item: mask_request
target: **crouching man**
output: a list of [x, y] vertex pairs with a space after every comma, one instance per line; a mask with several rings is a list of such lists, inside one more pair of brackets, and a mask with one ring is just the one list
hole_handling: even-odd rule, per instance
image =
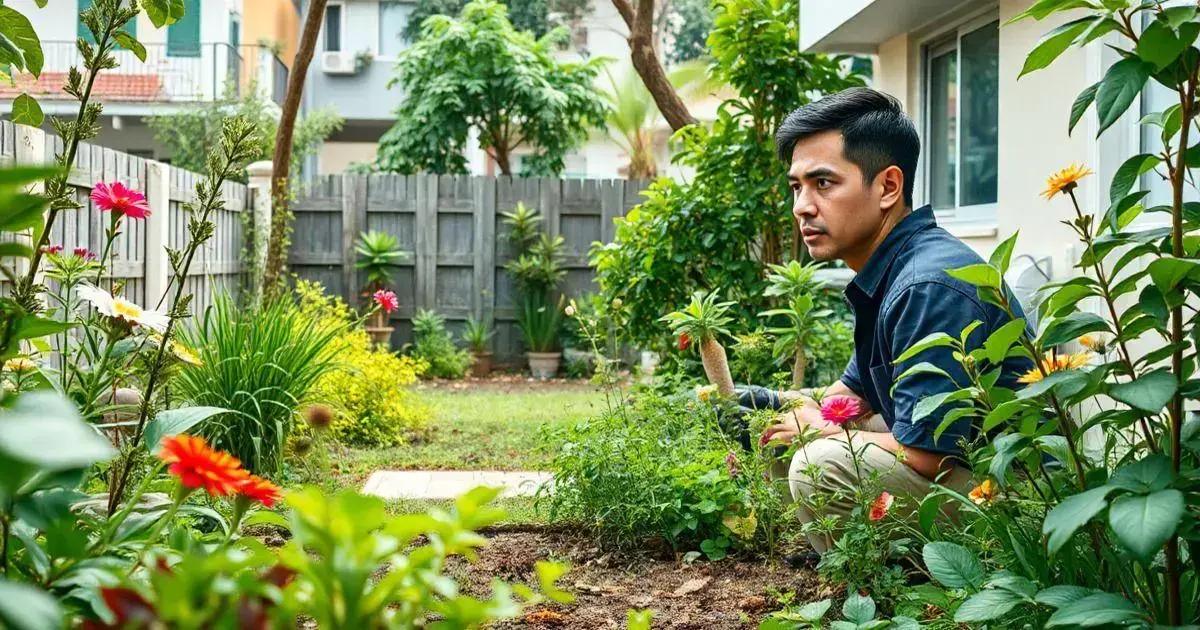
[[[917, 341], [937, 331], [957, 336], [973, 321], [983, 322], [968, 338], [974, 348], [1009, 320], [1004, 311], [977, 298], [975, 287], [951, 277], [945, 271], [983, 261], [975, 252], [937, 224], [930, 206], [913, 209], [913, 186], [920, 146], [916, 129], [895, 98], [868, 88], [854, 88], [827, 97], [791, 112], [776, 132], [779, 157], [786, 162], [794, 200], [792, 209], [809, 252], [818, 260], [840, 260], [858, 273], [844, 292], [855, 316], [855, 351], [841, 378], [824, 390], [824, 396], [847, 396], [858, 412], [848, 435], [860, 453], [859, 466], [863, 475], [878, 474], [883, 488], [894, 496], [923, 497], [932, 482], [963, 490], [970, 484], [970, 471], [963, 466], [961, 444], [975, 438], [976, 428], [966, 419], [951, 424], [935, 441], [934, 434], [947, 408], [914, 422], [912, 418], [917, 403], [928, 396], [957, 389], [944, 375], [921, 373], [896, 382], [898, 376], [917, 362], [930, 362], [964, 383], [964, 372], [945, 347], [924, 352], [916, 358], [898, 363], [894, 360]], [[761, 439], [789, 443], [810, 426], [822, 436], [798, 450], [790, 464], [787, 484], [805, 523], [818, 519], [806, 500], [814, 494], [852, 490], [857, 478], [843, 428], [825, 421], [818, 406], [810, 400], [791, 412], [781, 414]], [[1008, 387], [1033, 364], [1022, 359], [1008, 359], [999, 382]], [[845, 516], [855, 507], [847, 499], [826, 504], [825, 512]], [[833, 544], [825, 535], [812, 535], [809, 542], [821, 554]], [[812, 465], [821, 469], [816, 481], [804, 471]]]

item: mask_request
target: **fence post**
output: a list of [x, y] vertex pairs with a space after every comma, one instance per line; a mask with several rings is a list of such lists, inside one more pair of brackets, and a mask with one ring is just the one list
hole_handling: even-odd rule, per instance
[[358, 304], [360, 290], [356, 265], [356, 255], [354, 245], [359, 233], [366, 228], [367, 187], [367, 177], [362, 175], [342, 174], [342, 263], [343, 285], [346, 289], [348, 303]]
[[[38, 128], [19, 124], [15, 124], [14, 165], [40, 165], [46, 163], [46, 133]], [[29, 259], [18, 257], [14, 269], [18, 276], [23, 275], [28, 272]], [[26, 231], [17, 236], [18, 242], [23, 242], [31, 246], [34, 245], [32, 231]], [[39, 181], [26, 187], [29, 193], [43, 193], [43, 183]], [[40, 270], [34, 280], [40, 284], [43, 279]]]
[[262, 298], [262, 276], [265, 268], [267, 251], [271, 228], [272, 190], [272, 162], [267, 160], [250, 163], [247, 167], [248, 178], [247, 195], [254, 205], [246, 210], [251, 212], [250, 233], [245, 237], [249, 239], [251, 254], [247, 262], [250, 268], [242, 270], [248, 279], [248, 285], [255, 304]]
[[166, 294], [171, 281], [172, 272], [166, 250], [169, 244], [171, 215], [170, 206], [171, 167], [160, 162], [147, 160], [146, 183], [146, 197], [151, 211], [144, 224], [146, 239], [146, 247], [144, 259], [144, 274], [147, 306], [152, 307]]
[[495, 269], [496, 243], [495, 234], [497, 195], [497, 177], [473, 177], [475, 215], [474, 244], [473, 243], [474, 259], [475, 294], [472, 298], [472, 314], [490, 330], [494, 328], [495, 290]]

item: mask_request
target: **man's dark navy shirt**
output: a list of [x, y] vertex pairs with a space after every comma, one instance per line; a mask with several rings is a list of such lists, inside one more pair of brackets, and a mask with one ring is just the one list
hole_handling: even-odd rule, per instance
[[[899, 444], [950, 455], [961, 455], [960, 441], [974, 439], [976, 428], [965, 418], [947, 427], [935, 442], [933, 434], [952, 405], [946, 405], [915, 423], [911, 419], [917, 402], [931, 395], [959, 389], [943, 375], [927, 373], [910, 376], [896, 384], [897, 377], [916, 363], [929, 362], [944, 370], [962, 384], [967, 384], [966, 375], [949, 348], [934, 348], [898, 364], [894, 360], [911, 346], [932, 333], [943, 332], [959, 338], [961, 331], [976, 320], [983, 322], [968, 338], [968, 349], [976, 348], [1010, 318], [1000, 308], [983, 302], [972, 285], [949, 276], [945, 271], [984, 261], [972, 249], [936, 224], [932, 209], [927, 206], [911, 212], [895, 226], [844, 291], [855, 316], [855, 350], [841, 380], [883, 417]], [[997, 384], [1012, 388], [1019, 375], [1033, 366], [1027, 359], [1009, 359]], [[1025, 316], [1015, 299], [1011, 299], [1017, 317]]]

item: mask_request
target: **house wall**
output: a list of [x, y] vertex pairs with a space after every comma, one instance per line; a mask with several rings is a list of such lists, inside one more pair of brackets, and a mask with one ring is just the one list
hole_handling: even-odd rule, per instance
[[252, 0], [244, 5], [243, 44], [256, 44], [263, 41], [279, 46], [279, 57], [290, 70], [297, 50], [301, 20], [297, 7], [293, 0]]

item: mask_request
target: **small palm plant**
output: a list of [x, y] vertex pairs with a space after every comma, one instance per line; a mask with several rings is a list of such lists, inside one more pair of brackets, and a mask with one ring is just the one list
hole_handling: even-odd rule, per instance
[[514, 251], [519, 253], [528, 250], [538, 239], [541, 232], [542, 217], [534, 210], [519, 202], [511, 212], [502, 212], [503, 222], [508, 228], [507, 238]]
[[489, 348], [489, 342], [495, 333], [486, 323], [472, 317], [466, 320], [462, 337], [470, 349], [473, 358], [472, 371], [474, 376], [482, 378], [490, 375], [492, 354]]
[[680, 347], [684, 349], [693, 342], [697, 342], [705, 373], [711, 383], [716, 385], [720, 396], [734, 396], [734, 387], [724, 347], [718, 340], [718, 335], [730, 336], [730, 332], [726, 327], [732, 319], [727, 313], [734, 302], [717, 302], [717, 295], [716, 291], [706, 294], [701, 291], [693, 294], [691, 302], [682, 310], [665, 315], [661, 320], [669, 324], [673, 333], [680, 337]]
[[783, 326], [770, 327], [766, 330], [776, 337], [774, 352], [777, 358], [789, 358], [793, 360], [792, 379], [793, 387], [801, 387], [804, 382], [808, 361], [806, 351], [808, 340], [817, 322], [831, 315], [832, 311], [825, 309], [814, 311], [816, 293], [824, 286], [824, 282], [816, 279], [815, 273], [824, 266], [819, 263], [803, 264], [794, 260], [784, 265], [770, 265], [767, 279], [770, 284], [763, 294], [769, 297], [783, 297], [785, 306], [760, 313], [760, 317], [769, 318], [783, 317], [787, 321]]
[[388, 233], [373, 230], [361, 234], [355, 247], [358, 257], [356, 268], [366, 272], [369, 292], [373, 292], [384, 288], [391, 283], [393, 268], [408, 259], [408, 253], [401, 249], [398, 238]]

